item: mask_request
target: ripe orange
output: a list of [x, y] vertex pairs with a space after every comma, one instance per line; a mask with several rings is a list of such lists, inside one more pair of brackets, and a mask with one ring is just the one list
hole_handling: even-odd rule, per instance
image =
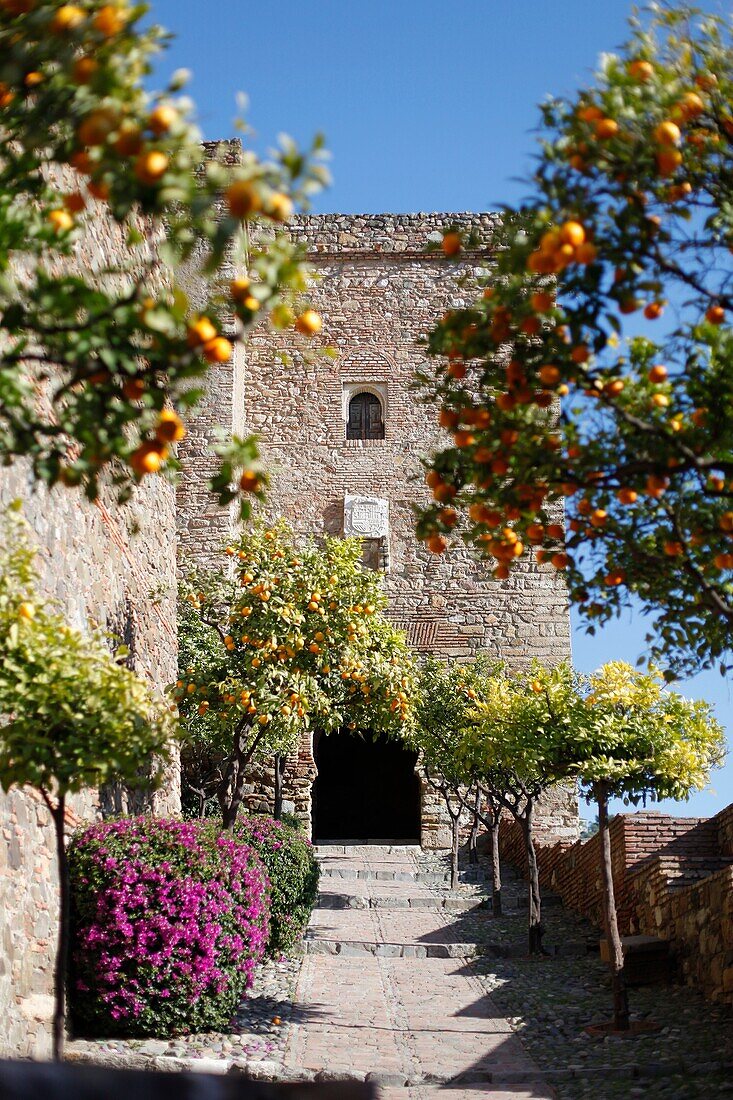
[[721, 530], [727, 533], [733, 533], [733, 511], [727, 511], [719, 517], [718, 524]]
[[625, 579], [625, 575], [623, 571], [619, 569], [620, 570], [614, 570], [608, 573], [604, 578], [604, 584], [609, 587], [614, 587], [623, 583]]
[[65, 4], [57, 9], [51, 21], [50, 26], [51, 31], [56, 34], [63, 34], [72, 31], [82, 23], [86, 17], [84, 10], [75, 5]]
[[88, 153], [84, 150], [80, 150], [72, 154], [69, 162], [72, 168], [82, 174], [90, 175], [94, 169], [92, 161]]
[[111, 37], [120, 33], [124, 27], [126, 22], [126, 16], [124, 12], [120, 7], [111, 4], [105, 5], [95, 14], [93, 21], [95, 27], [100, 33], [106, 37]]
[[599, 107], [594, 105], [590, 105], [581, 108], [577, 111], [578, 116], [582, 121], [593, 122], [604, 118], [603, 110]]
[[292, 216], [294, 208], [291, 199], [284, 193], [276, 192], [269, 196], [266, 202], [264, 211], [266, 215], [275, 221], [284, 222], [288, 220]]
[[455, 232], [448, 232], [443, 235], [441, 247], [445, 255], [451, 257], [460, 253], [462, 246], [461, 236]]
[[679, 541], [673, 540], [669, 540], [664, 542], [663, 546], [664, 554], [669, 557], [681, 556], [684, 552], [684, 545]]
[[682, 154], [679, 149], [671, 146], [664, 148], [657, 152], [655, 158], [659, 174], [663, 176], [673, 175], [682, 163], [683, 159]]
[[587, 362], [590, 357], [590, 353], [587, 345], [581, 344], [572, 348], [570, 355], [572, 361], [579, 365]]
[[652, 320], [658, 319], [663, 313], [663, 304], [657, 300], [652, 302], [648, 303], [644, 310], [645, 319]]
[[675, 116], [684, 122], [693, 120], [703, 113], [705, 106], [700, 96], [694, 92], [686, 92], [675, 108]]
[[532, 315], [523, 319], [520, 327], [523, 332], [528, 335], [535, 335], [539, 333], [541, 329], [541, 322], [536, 316]]
[[655, 384], [659, 384], [664, 382], [667, 380], [668, 374], [667, 368], [663, 365], [659, 364], [653, 366], [648, 373], [649, 381]]
[[86, 201], [83, 195], [79, 192], [72, 192], [64, 196], [64, 205], [67, 210], [72, 213], [77, 213], [85, 209]]
[[546, 364], [539, 368], [538, 375], [539, 379], [544, 386], [552, 386], [558, 383], [561, 377], [561, 373], [558, 367], [550, 364]]
[[230, 283], [230, 292], [231, 296], [235, 301], [242, 302], [250, 295], [250, 289], [251, 285], [249, 279], [245, 277], [235, 277]]
[[562, 570], [566, 568], [569, 563], [569, 558], [567, 554], [563, 552], [555, 552], [551, 558], [551, 564], [558, 570]]
[[61, 208], [50, 210], [47, 215], [47, 219], [54, 231], [58, 234], [67, 232], [73, 228], [74, 224], [74, 220], [71, 214], [68, 210]]
[[619, 126], [617, 122], [611, 118], [603, 117], [595, 122], [594, 126], [594, 130], [597, 138], [601, 140], [607, 140], [616, 136], [619, 131]]
[[582, 265], [587, 265], [593, 263], [597, 259], [598, 251], [597, 247], [592, 242], [585, 242], [576, 248], [575, 255], [576, 262]]
[[167, 455], [167, 448], [158, 442], [144, 442], [130, 456], [129, 463], [139, 478], [149, 473], [154, 473], [159, 471]]
[[658, 408], [665, 408], [669, 406], [670, 400], [666, 394], [658, 393], [651, 398], [651, 403]]
[[156, 437], [159, 441], [168, 443], [181, 441], [185, 436], [186, 432], [185, 426], [175, 411], [170, 409], [163, 409], [159, 415], [158, 424], [156, 428]]
[[447, 548], [447, 541], [442, 535], [431, 535], [426, 542], [427, 547], [432, 553], [439, 554], [444, 553]]
[[177, 120], [178, 115], [175, 109], [169, 105], [162, 104], [155, 107], [148, 118], [148, 127], [157, 137], [168, 132]]
[[243, 219], [258, 211], [262, 208], [262, 201], [260, 193], [251, 181], [245, 180], [240, 180], [232, 183], [227, 189], [225, 196], [230, 211], [235, 217]]
[[681, 132], [679, 126], [670, 120], [665, 120], [656, 126], [652, 135], [654, 140], [658, 145], [665, 146], [675, 146], [681, 141]]
[[140, 154], [135, 162], [134, 169], [135, 175], [141, 183], [147, 186], [154, 186], [165, 174], [169, 165], [169, 159], [166, 154], [159, 150], [151, 150]]
[[223, 363], [228, 361], [231, 357], [233, 351], [232, 344], [226, 338], [219, 336], [207, 342], [204, 346], [204, 358], [211, 363]]
[[298, 332], [304, 335], [309, 336], [317, 334], [322, 329], [322, 320], [319, 314], [313, 309], [307, 309], [295, 320], [295, 327]]
[[717, 325], [722, 324], [725, 318], [725, 312], [722, 306], [718, 305], [713, 305], [708, 308], [705, 315], [706, 319], [709, 323]]
[[500, 393], [496, 399], [496, 405], [502, 412], [508, 412], [514, 409], [516, 404], [515, 398], [510, 393]]
[[551, 294], [543, 291], [533, 293], [530, 298], [530, 303], [533, 309], [537, 312], [546, 312], [553, 308], [554, 301]]
[[560, 228], [559, 234], [561, 242], [576, 247], [584, 243], [586, 239], [586, 233], [582, 224], [575, 220], [567, 220]]
[[33, 604], [27, 601], [23, 601], [18, 608], [18, 617], [27, 620], [32, 620], [35, 616], [35, 608]]
[[196, 320], [189, 323], [187, 334], [187, 342], [190, 347], [196, 347], [207, 343], [216, 338], [217, 331], [210, 319], [206, 317], [201, 317]]
[[553, 540], [561, 540], [564, 536], [564, 530], [562, 525], [557, 523], [551, 523], [546, 528], [547, 537]]
[[143, 144], [142, 136], [139, 128], [133, 124], [127, 123], [122, 126], [114, 143], [114, 150], [122, 156], [137, 156], [141, 151]]
[[652, 64], [645, 60], [638, 59], [630, 62], [627, 67], [628, 74], [635, 80], [641, 82], [647, 82], [654, 74], [654, 68]]
[[498, 580], [505, 580], [509, 578], [511, 572], [507, 564], [500, 564], [494, 568], [493, 573], [494, 578]]
[[456, 358], [452, 358], [447, 368], [447, 373], [452, 377], [459, 380], [464, 378], [467, 372], [467, 368], [465, 363], [462, 359]]
[[463, 430], [459, 430], [454, 435], [454, 441], [456, 446], [460, 448], [470, 447], [476, 443], [476, 436], [469, 431]]
[[101, 201], [107, 201], [109, 197], [110, 191], [109, 184], [102, 180], [91, 180], [88, 185], [88, 191], [93, 197]]
[[451, 430], [455, 429], [459, 422], [459, 416], [457, 412], [443, 408], [439, 411], [438, 419], [440, 426], [446, 429]]
[[75, 60], [72, 67], [72, 78], [76, 84], [89, 84], [98, 70], [98, 62], [90, 57], [80, 57]]
[[80, 143], [85, 146], [94, 146], [103, 144], [116, 125], [116, 117], [111, 110], [101, 108], [90, 113], [80, 124], [77, 131], [77, 136]]
[[603, 388], [603, 392], [610, 397], [616, 397], [624, 390], [625, 384], [623, 380], [618, 378], [608, 381]]
[[146, 387], [143, 379], [135, 377], [125, 381], [122, 388], [123, 394], [127, 399], [132, 401], [139, 400], [145, 392]]
[[619, 489], [616, 494], [617, 500], [622, 504], [627, 505], [635, 503], [638, 498], [638, 494], [635, 490], [628, 488]]

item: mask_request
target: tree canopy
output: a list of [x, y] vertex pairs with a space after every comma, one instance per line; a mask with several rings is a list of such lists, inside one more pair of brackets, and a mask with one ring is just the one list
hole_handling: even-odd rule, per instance
[[[233, 159], [225, 147], [207, 156], [194, 120], [193, 104], [180, 93], [188, 76], [181, 70], [161, 93], [146, 91], [154, 57], [166, 48], [168, 36], [161, 28], [141, 26], [148, 6], [87, 0], [82, 4], [60, 4], [55, 0], [4, 0], [0, 5], [0, 127], [4, 149], [0, 169], [0, 457], [29, 456], [35, 476], [49, 484], [82, 485], [93, 499], [105, 470], [123, 499], [144, 475], [177, 465], [171, 445], [183, 438], [185, 413], [201, 394], [195, 381], [231, 358], [232, 344], [265, 314], [278, 327], [292, 325], [307, 337], [320, 329], [320, 317], [298, 302], [308, 280], [303, 254], [281, 226], [327, 180], [320, 137], [304, 152], [287, 137], [267, 161], [248, 149]], [[255, 439], [221, 441], [220, 466], [211, 483], [224, 504], [236, 496], [230, 482], [242, 470], [242, 511], [249, 512], [249, 493], [261, 489]], [[203, 300], [193, 309], [176, 278], [184, 262], [201, 266]], [[238, 274], [229, 284], [223, 278], [232, 261]]]
[[464, 248], [487, 262], [469, 305], [447, 311], [427, 338], [434, 365], [418, 376], [423, 397], [440, 405], [439, 419], [453, 439], [433, 456], [427, 475], [435, 502], [421, 513], [418, 530], [435, 552], [443, 552], [455, 529], [492, 564], [498, 580], [533, 552], [538, 562], [567, 573], [570, 594], [591, 632], [633, 603], [651, 617], [651, 656], [678, 673], [730, 660], [733, 614], [733, 270], [730, 254], [733, 244], [733, 24], [729, 17], [706, 16], [686, 5], [654, 4], [620, 52], [603, 56], [595, 82], [571, 99], [553, 99], [542, 107], [542, 144], [528, 199], [519, 209], [504, 208], [489, 239], [465, 238], [449, 226], [441, 246], [453, 258]]

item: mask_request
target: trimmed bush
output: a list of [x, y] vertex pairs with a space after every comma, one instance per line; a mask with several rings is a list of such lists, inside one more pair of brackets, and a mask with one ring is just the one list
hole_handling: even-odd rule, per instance
[[267, 947], [267, 954], [274, 958], [292, 951], [304, 932], [317, 897], [320, 871], [311, 842], [303, 835], [299, 826], [295, 827], [284, 821], [258, 815], [247, 817], [240, 814], [235, 829], [235, 835], [258, 852], [267, 870], [271, 884], [271, 913], [270, 936]]
[[72, 896], [72, 954], [70, 980], [71, 1017], [76, 1031], [92, 1035], [163, 1036], [228, 1027], [263, 955], [269, 932], [269, 882], [262, 862], [253, 847], [214, 828], [211, 824], [137, 817], [98, 824], [73, 838], [69, 850]]

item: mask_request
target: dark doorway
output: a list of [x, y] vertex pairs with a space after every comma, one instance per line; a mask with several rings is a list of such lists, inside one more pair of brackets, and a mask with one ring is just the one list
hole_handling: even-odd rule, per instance
[[382, 737], [374, 741], [345, 732], [327, 734], [316, 734], [315, 757], [318, 772], [313, 791], [314, 838], [317, 842], [336, 840], [359, 841], [394, 841], [420, 843], [420, 783], [414, 770], [418, 755], [395, 742]]

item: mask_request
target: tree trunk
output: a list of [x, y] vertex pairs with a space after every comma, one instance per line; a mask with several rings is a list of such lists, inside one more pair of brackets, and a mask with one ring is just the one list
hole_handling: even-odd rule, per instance
[[543, 952], [542, 943], [543, 928], [541, 922], [541, 899], [537, 859], [532, 834], [532, 804], [530, 803], [522, 816], [519, 820], [522, 831], [527, 857], [529, 914], [528, 921], [528, 948], [530, 954], [538, 954]]
[[[62, 1061], [64, 1053], [66, 1022], [66, 980], [68, 964], [70, 929], [70, 891], [68, 865], [65, 840], [65, 796], [61, 793], [57, 799], [56, 806], [51, 809], [55, 829], [57, 858], [60, 887], [60, 905], [57, 950], [54, 975], [54, 993], [55, 1001], [52, 1028], [53, 1056], [56, 1061]], [[46, 800], [50, 807], [50, 800], [47, 796]]]
[[502, 905], [501, 894], [502, 890], [499, 843], [499, 831], [498, 812], [493, 817], [493, 823], [489, 827], [491, 851], [492, 889], [492, 911], [495, 916], [500, 916], [502, 912]]
[[276, 820], [280, 820], [282, 816], [283, 790], [283, 784], [286, 768], [286, 757], [279, 754], [274, 757], [274, 800], [273, 815]]
[[452, 842], [451, 865], [451, 878], [450, 882], [452, 891], [456, 889], [458, 884], [459, 858], [460, 828], [460, 810], [454, 817], [451, 813], [452, 827]]
[[609, 952], [609, 961], [613, 999], [613, 1015], [614, 1029], [622, 1031], [628, 1030], [630, 1026], [628, 996], [625, 978], [623, 951], [617, 919], [612, 871], [611, 841], [608, 814], [608, 793], [606, 785], [601, 782], [596, 790], [601, 850], [601, 867], [603, 895], [604, 922]]
[[235, 732], [232, 752], [226, 764], [223, 776], [217, 787], [217, 797], [222, 813], [223, 830], [232, 830], [236, 821], [238, 810], [243, 800], [246, 777], [246, 770], [264, 735], [265, 729], [261, 726], [251, 745], [247, 748], [247, 735], [251, 733], [252, 728], [248, 721], [239, 726]]
[[479, 812], [480, 808], [480, 798], [481, 794], [480, 789], [477, 789], [474, 802], [472, 825], [469, 840], [469, 860], [472, 865], [478, 864], [479, 860], [477, 844], [480, 824]]

